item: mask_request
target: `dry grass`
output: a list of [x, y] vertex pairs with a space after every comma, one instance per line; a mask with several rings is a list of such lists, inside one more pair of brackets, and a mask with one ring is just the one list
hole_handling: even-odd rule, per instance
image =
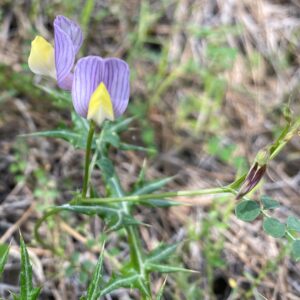
[[[169, 2], [151, 1], [150, 11], [161, 13], [149, 26], [147, 33], [152, 39], [168, 41], [167, 55], [168, 75], [176, 73], [174, 79], [161, 90], [158, 100], [148, 95], [148, 83], [145, 78], [158, 67], [141, 56], [130, 58], [137, 77], [132, 84], [132, 105], [137, 105], [139, 101], [152, 101], [148, 117], [154, 129], [159, 152], [155, 160], [149, 159], [149, 179], [176, 174], [177, 178], [167, 189], [192, 189], [214, 186], [232, 181], [235, 176], [235, 169], [207, 152], [207, 142], [212, 135], [220, 136], [224, 142], [236, 144], [235, 155], [246, 156], [250, 163], [257, 151], [272, 140], [272, 134], [284, 121], [279, 109], [290, 98], [293, 111], [299, 115], [299, 56], [300, 2], [296, 0], [285, 1], [251, 0], [180, 0]], [[0, 186], [0, 242], [11, 242], [13, 250], [5, 274], [5, 282], [0, 283], [0, 295], [5, 296], [4, 290], [16, 291], [18, 284], [19, 256], [17, 231], [20, 226], [30, 248], [36, 281], [44, 286], [42, 299], [78, 299], [83, 287], [76, 276], [64, 276], [63, 268], [74, 251], [80, 251], [80, 260], [96, 261], [99, 248], [89, 249], [86, 245], [88, 240], [97, 236], [103, 229], [102, 221], [73, 217], [67, 224], [60, 218], [56, 219], [58, 226], [44, 227], [44, 235], [59, 247], [61, 235], [65, 238], [65, 258], [58, 258], [32, 241], [33, 223], [41, 214], [39, 205], [50, 205], [49, 201], [63, 204], [70, 196], [70, 185], [65, 185], [67, 177], [79, 189], [81, 184], [81, 164], [84, 153], [74, 150], [64, 142], [42, 139], [30, 139], [26, 142], [17, 140], [17, 134], [52, 128], [62, 120], [69, 123], [69, 112], [60, 110], [42, 99], [35, 99], [28, 90], [16, 90], [12, 96], [4, 85], [1, 89], [0, 135], [1, 179]], [[140, 229], [146, 246], [150, 250], [161, 241], [185, 241], [178, 254], [186, 266], [200, 271], [201, 276], [189, 278], [203, 291], [204, 299], [261, 299], [259, 293], [267, 299], [300, 299], [300, 265], [287, 258], [283, 244], [261, 232], [261, 221], [249, 224], [239, 221], [231, 212], [235, 200], [228, 199], [221, 205], [212, 197], [192, 198], [196, 208], [178, 207], [167, 210], [144, 208], [137, 212], [138, 219], [153, 226]], [[210, 67], [206, 59], [207, 48], [211, 42], [210, 38], [196, 36], [189, 28], [219, 28], [236, 25], [243, 29], [237, 33], [229, 31], [217, 37], [223, 44], [239, 49], [232, 68], [222, 69], [218, 75], [227, 79], [226, 93], [218, 107], [210, 106], [211, 115], [216, 115], [219, 123], [216, 129], [205, 126], [208, 114], [200, 110], [190, 115], [196, 124], [194, 128], [177, 121], [183, 101], [192, 95], [201, 101], [206, 96], [201, 79], [177, 69], [192, 59], [204, 66]], [[67, 5], [55, 1], [52, 5], [45, 1], [33, 4], [27, 0], [14, 3], [3, 1], [0, 28], [0, 63], [6, 65], [0, 70], [10, 78], [8, 70], [20, 71], [26, 59], [32, 28], [51, 40], [51, 23], [54, 15], [65, 12]], [[84, 53], [129, 57], [132, 45], [128, 33], [136, 31], [140, 2], [131, 0], [125, 3], [117, 1], [101, 1], [96, 4], [86, 38], [89, 42]], [[253, 197], [266, 193], [280, 201], [285, 206], [278, 213], [282, 218], [291, 213], [300, 215], [299, 198], [300, 185], [299, 160], [300, 142], [299, 137], [293, 139], [287, 148], [268, 168], [265, 183]], [[145, 157], [142, 153], [115, 154], [115, 160], [123, 183], [129, 188], [136, 177]], [[213, 294], [209, 285], [206, 248], [208, 244], [215, 245], [222, 239], [224, 247], [220, 254], [226, 264], [226, 268], [212, 268]], [[212, 226], [207, 237], [200, 234], [206, 220], [212, 220], [211, 211], [229, 211], [222, 221], [227, 223], [224, 229]], [[184, 290], [180, 290], [176, 277], [168, 277], [166, 299], [185, 299]], [[121, 245], [123, 250], [115, 257], [108, 257], [105, 266], [108, 273], [118, 266], [118, 261], [128, 255], [126, 245]], [[137, 130], [126, 133], [124, 139], [140, 141], [141, 132]], [[58, 190], [58, 195], [45, 195], [45, 200], [33, 192], [43, 188], [47, 191]], [[129, 291], [122, 290], [109, 299], [129, 299]], [[10, 166], [23, 160], [28, 163], [14, 174]], [[108, 247], [120, 246], [118, 235], [112, 234]], [[238, 289], [228, 296], [229, 278], [236, 282]], [[38, 183], [36, 171], [41, 169], [47, 180]], [[110, 12], [100, 22], [96, 21], [101, 10]], [[74, 19], [78, 18], [81, 11], [77, 8], [69, 13]], [[159, 288], [162, 279], [154, 278], [153, 286]], [[198, 234], [199, 239], [191, 239], [190, 230]], [[18, 182], [15, 176], [24, 173], [24, 179]], [[149, 42], [145, 47], [156, 47]]]

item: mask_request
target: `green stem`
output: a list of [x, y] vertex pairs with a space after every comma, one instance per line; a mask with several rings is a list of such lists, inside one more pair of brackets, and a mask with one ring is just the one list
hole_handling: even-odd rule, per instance
[[86, 149], [85, 158], [85, 167], [83, 183], [82, 196], [82, 198], [86, 199], [87, 189], [88, 191], [89, 174], [90, 158], [92, 142], [95, 129], [95, 123], [91, 122], [87, 139]]
[[[146, 280], [148, 279], [144, 265], [144, 253], [139, 234], [138, 230], [136, 226], [126, 226], [126, 231], [128, 239], [128, 243], [130, 251], [130, 255], [132, 264], [135, 270]], [[119, 200], [114, 202], [120, 202], [120, 199], [126, 198], [123, 191], [118, 178], [114, 176], [113, 182], [117, 196], [112, 199]], [[121, 208], [125, 214], [131, 214], [130, 209], [129, 203], [122, 201]], [[150, 283], [148, 280], [148, 288], [151, 293]], [[147, 299], [147, 297], [145, 298], [143, 294], [141, 299]], [[105, 199], [111, 199], [109, 198], [102, 198]], [[110, 202], [105, 202], [108, 203]]]
[[96, 198], [82, 199], [81, 203], [90, 204], [100, 204], [104, 203], [123, 202], [139, 202], [144, 200], [157, 199], [161, 199], [173, 197], [188, 196], [196, 196], [203, 195], [216, 194], [229, 193], [234, 194], [237, 192], [229, 186], [221, 187], [205, 189], [190, 191], [179, 191], [169, 192], [154, 194], [146, 194], [140, 195], [124, 196], [116, 197], [100, 198]]

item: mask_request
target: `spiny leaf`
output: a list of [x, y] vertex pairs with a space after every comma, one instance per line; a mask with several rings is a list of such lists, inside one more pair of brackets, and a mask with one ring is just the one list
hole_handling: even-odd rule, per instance
[[178, 243], [174, 243], [169, 245], [165, 244], [160, 245], [150, 252], [146, 259], [147, 262], [150, 263], [155, 263], [160, 262], [165, 259], [170, 257], [176, 250], [178, 245]]
[[0, 278], [2, 274], [3, 273], [6, 262], [8, 257], [9, 251], [9, 246], [6, 244], [1, 244], [0, 247]]
[[110, 280], [102, 289], [100, 293], [96, 296], [103, 296], [107, 294], [112, 291], [121, 287], [125, 287], [126, 288], [130, 287], [139, 279], [140, 275], [136, 274], [131, 274], [133, 275], [121, 276], [122, 277], [119, 276]]
[[102, 172], [102, 175], [105, 177], [106, 181], [110, 179], [110, 178], [114, 176], [114, 167], [111, 161], [107, 158], [103, 157], [97, 161], [97, 164]]
[[130, 117], [132, 118], [122, 119], [120, 118], [116, 121], [118, 122], [110, 123], [109, 125], [111, 131], [120, 132], [121, 132], [128, 129], [128, 125], [136, 118], [134, 117]]
[[246, 200], [238, 203], [235, 210], [236, 216], [240, 219], [246, 222], [250, 222], [256, 219], [260, 214], [260, 207], [258, 203], [254, 201], [250, 200]]
[[32, 289], [30, 293], [30, 300], [37, 300], [39, 295], [41, 291], [41, 287], [37, 287], [37, 288]]
[[263, 228], [265, 232], [273, 237], [278, 238], [283, 237], [285, 234], [285, 224], [282, 223], [278, 220], [274, 218], [265, 217], [263, 223]]
[[102, 249], [102, 250], [94, 272], [92, 280], [88, 288], [86, 300], [96, 300], [98, 299], [97, 296], [99, 294], [100, 290], [100, 285], [102, 282], [102, 268], [103, 264], [104, 246], [105, 248], [104, 243]]
[[49, 130], [51, 131], [33, 132], [35, 133], [25, 134], [21, 135], [21, 137], [48, 137], [62, 139], [67, 141], [71, 144], [76, 148], [84, 148], [85, 146], [85, 138], [86, 137], [81, 134], [68, 130]]
[[120, 146], [120, 139], [116, 132], [112, 132], [108, 130], [105, 130], [103, 134], [102, 141], [100, 142], [105, 143], [106, 143], [111, 145], [115, 147], [115, 148], [119, 148]]
[[[166, 185], [168, 183], [174, 179], [174, 177], [168, 177], [159, 180], [150, 182], [145, 184], [144, 185], [133, 192], [133, 195], [149, 194], [154, 192], [160, 189]], [[155, 194], [154, 197], [155, 199]]]
[[148, 148], [136, 145], [129, 144], [125, 143], [120, 143], [120, 147], [119, 148], [120, 150], [129, 151], [139, 151], [146, 152], [150, 154], [156, 154], [157, 152], [157, 150], [153, 148]]
[[151, 290], [149, 284], [146, 283], [144, 279], [140, 278], [137, 281], [136, 286], [140, 291], [143, 295], [149, 298], [151, 297]]
[[131, 225], [142, 225], [144, 224], [140, 222], [130, 215], [126, 214], [123, 212], [118, 212], [118, 214], [112, 215], [108, 218], [107, 217], [106, 222], [109, 228], [109, 231], [116, 231], [124, 227]]
[[287, 225], [288, 229], [295, 230], [295, 231], [300, 232], [300, 219], [296, 217], [292, 216], [289, 216], [287, 220]]
[[274, 209], [280, 206], [279, 202], [275, 200], [274, 201], [271, 197], [264, 195], [264, 197], [263, 195], [261, 199], [263, 206], [263, 208], [267, 210]]
[[20, 278], [21, 284], [20, 295], [22, 300], [31, 300], [31, 292], [33, 288], [32, 281], [32, 268], [30, 262], [29, 256], [27, 251], [26, 246], [22, 237], [20, 233], [21, 261], [21, 271]]
[[153, 272], [168, 273], [177, 272], [194, 273], [198, 273], [198, 271], [186, 269], [186, 268], [179, 267], [167, 265], [151, 263], [148, 263], [146, 262], [145, 266], [147, 270], [148, 271]]

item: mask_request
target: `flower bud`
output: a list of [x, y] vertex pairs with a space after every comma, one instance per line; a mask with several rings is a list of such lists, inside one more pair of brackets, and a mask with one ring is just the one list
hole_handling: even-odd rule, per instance
[[237, 201], [247, 194], [256, 187], [264, 175], [266, 171], [267, 165], [267, 163], [269, 159], [269, 148], [259, 151], [255, 159], [255, 161], [247, 175], [241, 187], [236, 197]]

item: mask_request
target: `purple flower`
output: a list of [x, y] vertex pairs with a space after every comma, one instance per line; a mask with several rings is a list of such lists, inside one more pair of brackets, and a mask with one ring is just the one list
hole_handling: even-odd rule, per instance
[[[115, 116], [118, 117], [123, 114], [127, 107], [129, 99], [129, 94], [130, 90], [129, 83], [129, 68], [126, 62], [117, 58], [108, 58], [104, 59], [100, 57], [93, 56], [89, 56], [79, 60], [75, 68], [74, 75], [74, 79], [72, 89], [72, 98], [75, 111], [81, 116], [89, 119], [93, 119], [96, 123], [101, 124], [105, 118], [113, 120]], [[93, 109], [98, 116], [92, 116]]]
[[73, 75], [71, 72], [75, 61], [75, 57], [79, 50], [82, 44], [83, 40], [82, 32], [79, 26], [74, 22], [63, 16], [57, 16], [54, 21], [54, 43], [55, 51], [54, 49], [55, 59], [56, 72], [57, 80], [58, 84], [62, 89], [71, 90], [72, 86], [72, 81]]
[[28, 64], [31, 70], [36, 74], [49, 76], [57, 80], [59, 87], [66, 90], [71, 90], [73, 77], [72, 70], [75, 61], [75, 57], [81, 47], [83, 39], [80, 27], [74, 22], [63, 16], [57, 16], [54, 21], [54, 47], [42, 37], [38, 36], [32, 41], [31, 50], [28, 60]]
[[72, 90], [72, 98], [75, 111], [81, 116], [93, 121], [99, 125], [106, 119], [113, 120], [123, 114], [127, 107], [129, 99], [129, 68], [126, 62], [117, 58], [108, 58], [104, 59], [100, 57], [90, 56], [80, 59], [75, 67], [74, 74], [72, 72], [76, 56], [82, 44], [83, 39], [80, 27], [74, 22], [63, 16], [57, 16], [54, 21], [54, 49], [44, 38], [37, 36], [33, 42], [28, 62], [30, 69], [37, 74], [50, 76], [56, 79], [59, 87], [66, 90]]

